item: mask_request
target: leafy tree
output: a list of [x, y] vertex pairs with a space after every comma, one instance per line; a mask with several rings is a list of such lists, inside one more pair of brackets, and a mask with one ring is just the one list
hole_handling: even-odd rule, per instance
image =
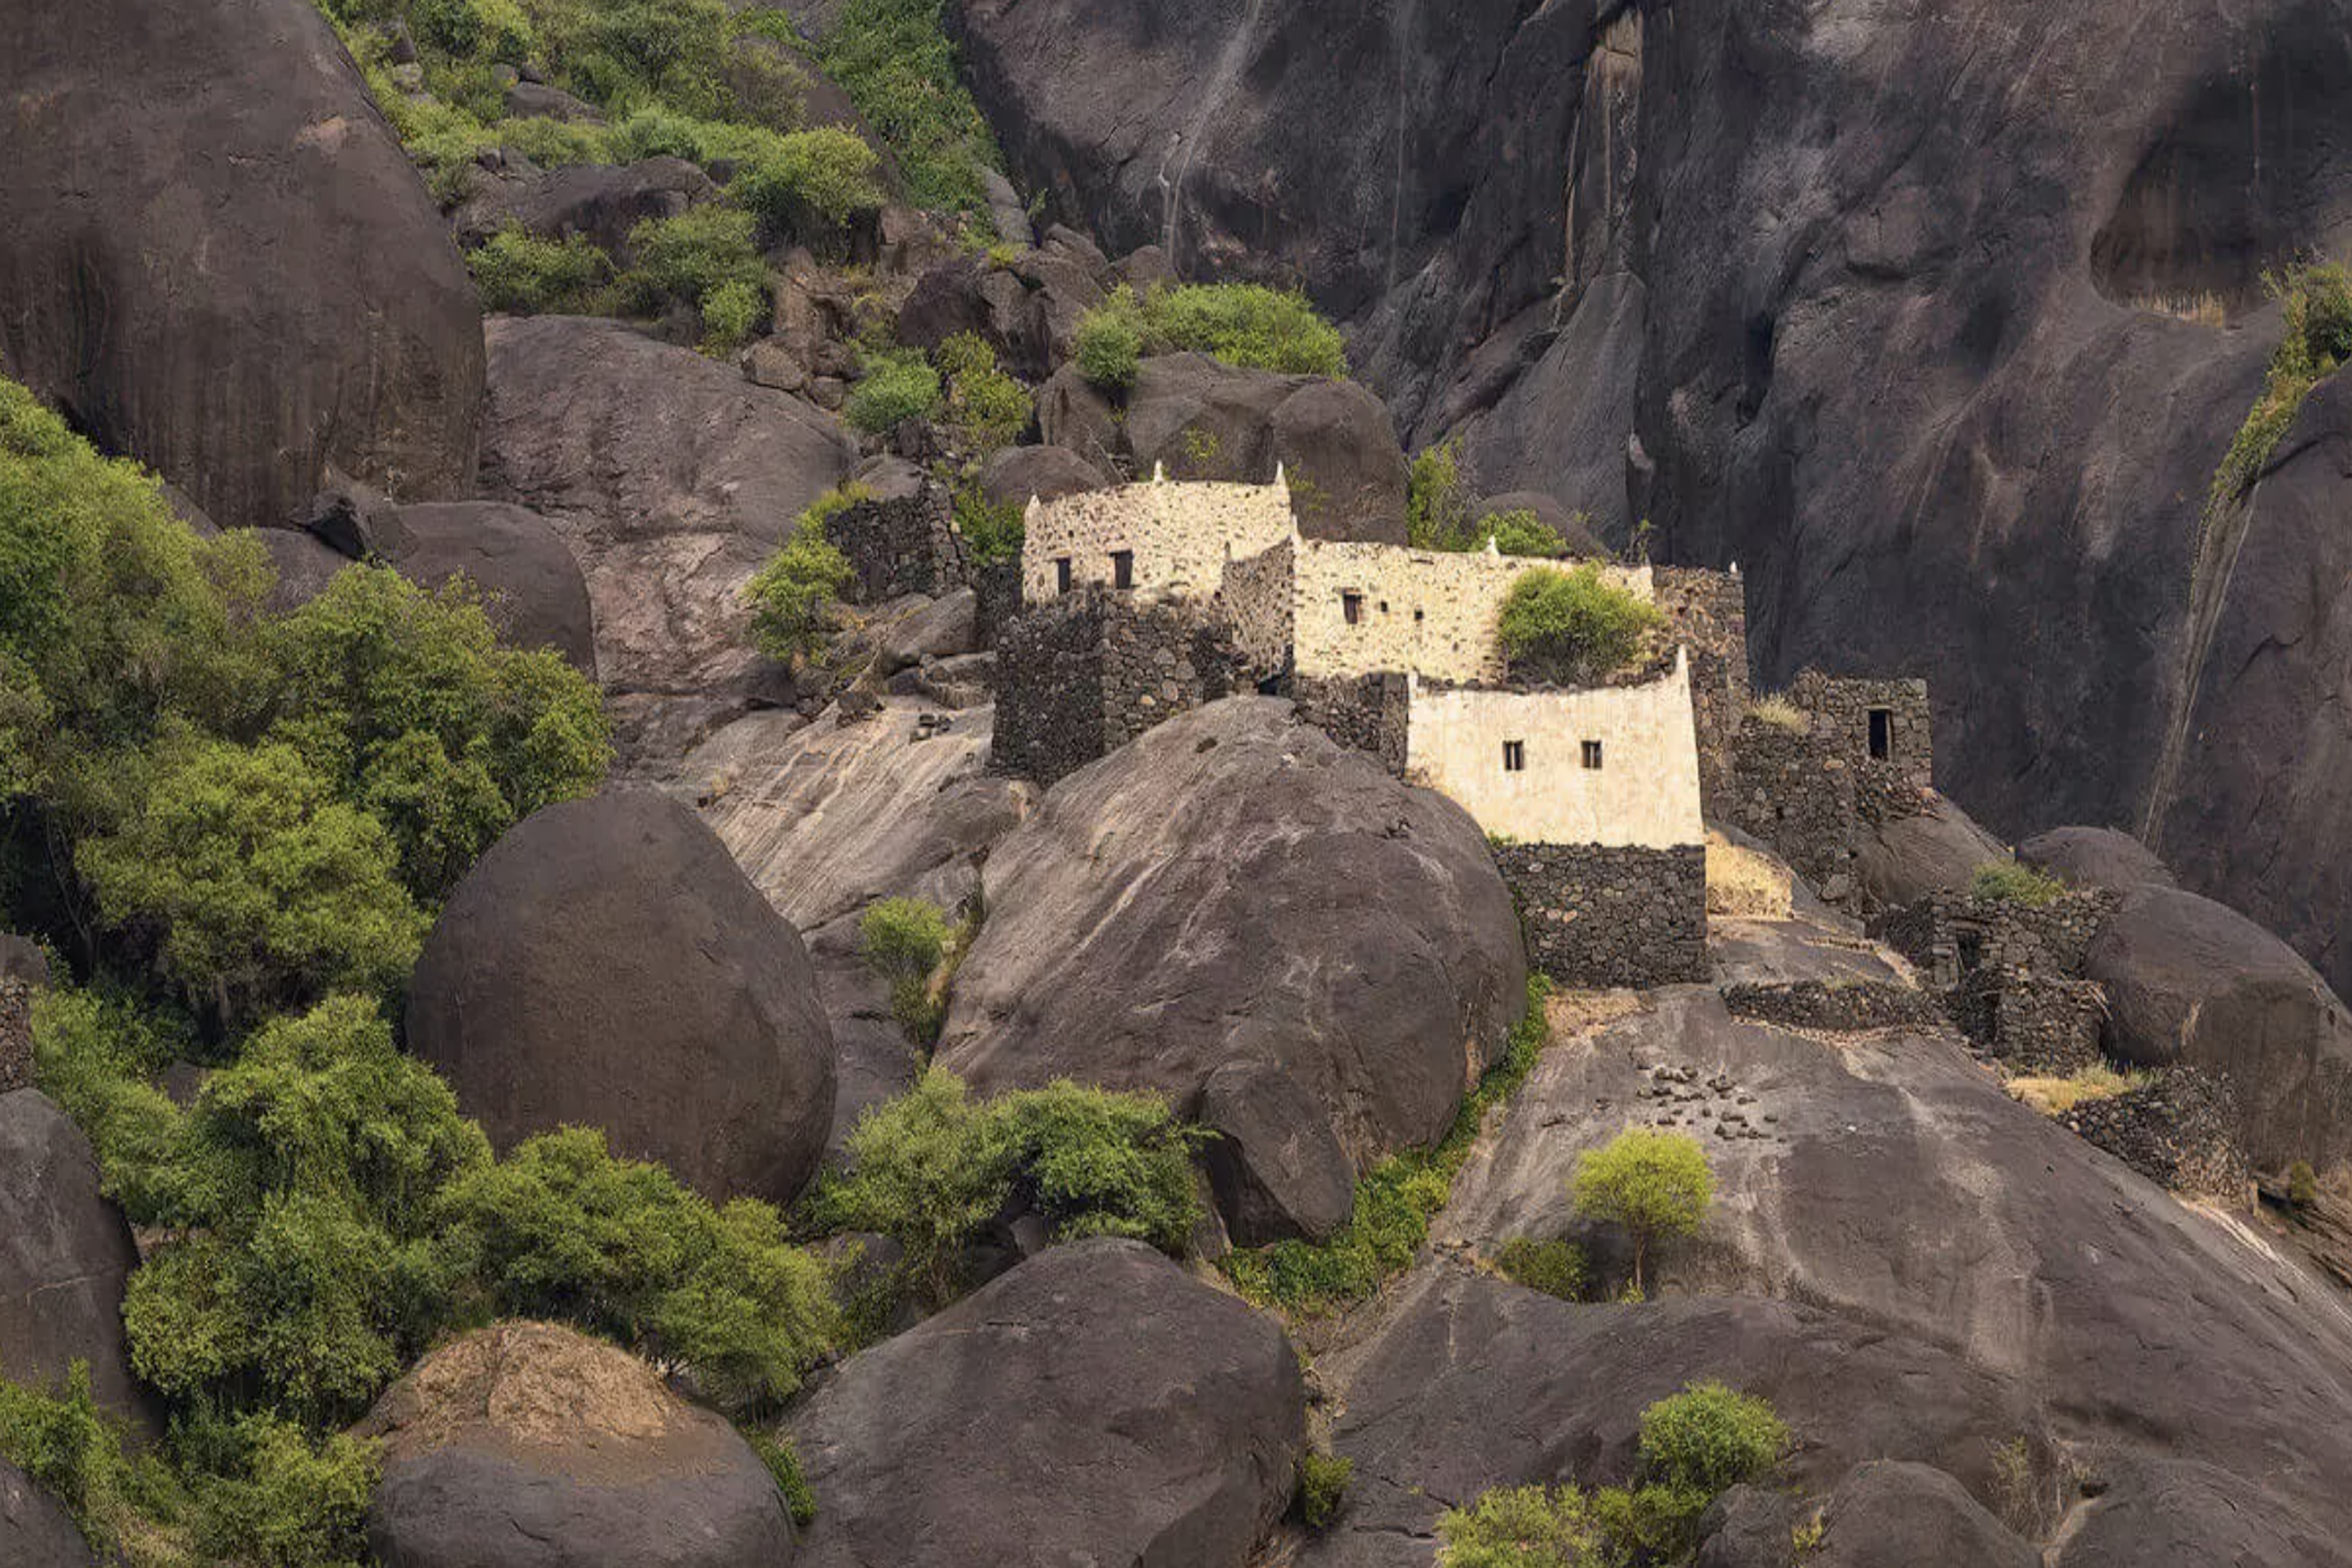
[[717, 1208], [659, 1166], [613, 1157], [599, 1131], [569, 1129], [527, 1141], [500, 1163], [468, 1170], [441, 1193], [435, 1205], [435, 1271], [451, 1292], [458, 1321], [526, 1316], [568, 1321], [691, 1373], [704, 1396], [736, 1408], [769, 1405], [790, 1394], [832, 1345], [839, 1318], [824, 1267], [790, 1243], [773, 1207], [747, 1198]]
[[1025, 507], [1019, 501], [992, 504], [976, 482], [959, 488], [954, 498], [954, 516], [968, 552], [982, 563], [1018, 562], [1025, 534]]
[[1598, 1563], [1602, 1538], [1594, 1521], [1590, 1502], [1577, 1488], [1532, 1485], [1488, 1490], [1467, 1508], [1448, 1508], [1438, 1520], [1440, 1568], [1583, 1568]]
[[782, 661], [813, 656], [823, 648], [831, 618], [831, 608], [856, 576], [845, 554], [824, 539], [821, 528], [812, 528], [805, 517], [792, 541], [746, 585], [745, 594], [752, 608], [751, 633], [754, 645], [768, 657]]
[[429, 924], [396, 878], [395, 843], [373, 816], [333, 798], [330, 786], [289, 745], [248, 747], [179, 735], [163, 740], [144, 761], [143, 802], [118, 827], [82, 841], [75, 860], [108, 924], [153, 946], [156, 969], [188, 998], [228, 1023], [251, 1022], [268, 1010], [339, 988], [383, 994], [404, 984]]
[[988, 454], [1015, 442], [1034, 415], [1034, 402], [1024, 386], [1000, 369], [994, 350], [976, 334], [966, 332], [949, 337], [935, 353], [938, 368], [946, 380], [946, 416], [975, 450]]
[[943, 399], [940, 376], [919, 353], [896, 351], [866, 355], [866, 374], [855, 387], [845, 408], [845, 416], [856, 428], [872, 434], [886, 434], [908, 419], [930, 417], [941, 410]]
[[1655, 1241], [1696, 1233], [1705, 1215], [1712, 1194], [1712, 1180], [1704, 1150], [1688, 1135], [1637, 1127], [1622, 1132], [1602, 1149], [1586, 1151], [1580, 1158], [1570, 1187], [1576, 1211], [1589, 1218], [1620, 1224], [1635, 1246], [1633, 1287], [1642, 1289], [1643, 1260]]
[[729, 187], [729, 198], [757, 215], [773, 233], [804, 235], [811, 230], [841, 231], [860, 216], [880, 209], [886, 195], [875, 175], [878, 162], [872, 149], [855, 133], [834, 125], [785, 134], [738, 173]]
[[1790, 1433], [1767, 1400], [1737, 1393], [1720, 1382], [1707, 1381], [1689, 1384], [1683, 1392], [1649, 1406], [1641, 1418], [1640, 1449], [1645, 1478], [1659, 1484], [1698, 1490], [1710, 1497], [1757, 1476], [1772, 1466], [1788, 1445]]
[[848, 94], [864, 121], [883, 139], [901, 170], [908, 199], [929, 210], [982, 214], [987, 210], [981, 173], [1001, 163], [990, 131], [961, 76], [957, 53], [943, 23], [944, 0], [845, 0], [834, 14], [817, 50], [824, 73]]
[[1663, 617], [1653, 605], [1607, 581], [1594, 564], [1564, 571], [1547, 567], [1531, 569], [1517, 578], [1507, 597], [1498, 622], [1499, 642], [1516, 669], [1540, 679], [1579, 684], [1601, 679], [1637, 658]]

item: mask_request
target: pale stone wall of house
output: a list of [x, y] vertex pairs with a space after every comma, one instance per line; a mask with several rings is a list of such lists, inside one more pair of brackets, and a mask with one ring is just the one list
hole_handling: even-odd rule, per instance
[[[1433, 552], [1370, 543], [1307, 540], [1297, 550], [1291, 618], [1295, 671], [1304, 677], [1356, 676], [1393, 669], [1453, 682], [1497, 681], [1507, 673], [1496, 638], [1500, 611], [1512, 585], [1527, 572], [1556, 563], [1480, 552]], [[1652, 601], [1655, 593], [1648, 566], [1598, 568], [1615, 585]], [[1359, 618], [1351, 626], [1346, 617], [1349, 595], [1358, 596]]]
[[[1639, 686], [1534, 691], [1433, 689], [1417, 683], [1409, 701], [1407, 778], [1445, 794], [1466, 809], [1486, 832], [1528, 842], [1661, 849], [1705, 843], [1688, 657], [1679, 654], [1669, 675]], [[1524, 747], [1524, 771], [1506, 770], [1506, 742]], [[1587, 742], [1601, 742], [1601, 767], [1585, 767], [1582, 749]]]
[[1286, 483], [1261, 486], [1224, 483], [1181, 482], [1158, 479], [1034, 503], [1026, 514], [1023, 559], [1024, 601], [1035, 605], [1057, 595], [1057, 561], [1069, 560], [1073, 587], [1114, 582], [1113, 552], [1133, 552], [1133, 590], [1144, 602], [1185, 596], [1204, 600], [1219, 593], [1227, 563], [1260, 554], [1290, 537], [1295, 526]]

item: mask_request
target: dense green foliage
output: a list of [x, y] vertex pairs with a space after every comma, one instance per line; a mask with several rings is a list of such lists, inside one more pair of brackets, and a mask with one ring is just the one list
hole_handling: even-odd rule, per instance
[[743, 1436], [773, 1478], [795, 1525], [803, 1529], [814, 1521], [818, 1510], [815, 1495], [802, 1468], [797, 1454], [790, 1441], [755, 1428], [744, 1428]]
[[1696, 1233], [1712, 1197], [1712, 1178], [1703, 1147], [1690, 1135], [1649, 1128], [1629, 1128], [1601, 1148], [1582, 1152], [1570, 1184], [1577, 1212], [1588, 1218], [1622, 1226], [1634, 1244], [1633, 1289], [1642, 1290], [1643, 1260], [1655, 1241]]
[[1507, 1240], [1497, 1251], [1494, 1260], [1496, 1269], [1516, 1283], [1566, 1300], [1581, 1300], [1589, 1285], [1589, 1273], [1583, 1253], [1570, 1242], [1557, 1238], [1542, 1240], [1517, 1236]]
[[2340, 263], [2306, 262], [2264, 279], [2266, 289], [2282, 303], [2283, 338], [2273, 353], [2262, 393], [2217, 468], [2201, 519], [2201, 526], [2210, 531], [2221, 512], [2243, 496], [2276, 451], [2313, 386], [2352, 357], [2352, 269]]
[[1082, 374], [1097, 384], [1115, 388], [1132, 384], [1139, 355], [1192, 351], [1233, 365], [1289, 374], [1345, 376], [1348, 367], [1341, 336], [1303, 295], [1240, 283], [1155, 289], [1139, 299], [1125, 287], [1080, 321], [1076, 351]]
[[1244, 1297], [1256, 1304], [1309, 1315], [1339, 1311], [1370, 1298], [1387, 1280], [1409, 1266], [1427, 1237], [1429, 1222], [1449, 1197], [1452, 1181], [1471, 1151], [1489, 1109], [1506, 1102], [1533, 1068], [1549, 1038], [1544, 1005], [1549, 986], [1538, 975], [1529, 980], [1526, 1015], [1510, 1035], [1506, 1053], [1465, 1100], [1448, 1133], [1432, 1149], [1391, 1155], [1358, 1182], [1350, 1218], [1339, 1233], [1320, 1245], [1288, 1239], [1261, 1248], [1231, 1252], [1219, 1265]]
[[1479, 523], [1477, 549], [1491, 540], [1499, 552], [1508, 556], [1558, 558], [1567, 553], [1568, 542], [1558, 531], [1544, 523], [1533, 510], [1516, 509], [1491, 513]]
[[881, 208], [886, 196], [875, 175], [878, 162], [872, 149], [852, 132], [829, 125], [782, 136], [759, 150], [730, 184], [730, 197], [762, 219], [773, 234], [805, 234], [845, 229], [860, 216]]
[[845, 406], [845, 415], [852, 426], [870, 434], [887, 434], [908, 419], [933, 417], [943, 408], [943, 390], [940, 374], [918, 351], [885, 351], [865, 354], [864, 376], [858, 381]]
[[1439, 1568], [1657, 1568], [1688, 1560], [1700, 1519], [1720, 1492], [1769, 1470], [1787, 1444], [1790, 1433], [1766, 1401], [1736, 1394], [1718, 1383], [1703, 1383], [1650, 1406], [1643, 1415], [1638, 1473], [1633, 1484], [1588, 1491], [1573, 1485], [1514, 1487], [1489, 1490], [1466, 1507], [1449, 1509], [1439, 1520]]
[[960, 333], [942, 342], [933, 358], [945, 382], [945, 416], [973, 456], [983, 457], [1016, 442], [1033, 419], [1034, 405], [1030, 393], [1016, 380], [1000, 369], [994, 349], [974, 333]]
[[1353, 1473], [1352, 1459], [1310, 1449], [1301, 1456], [1297, 1480], [1297, 1501], [1301, 1520], [1309, 1529], [1321, 1531], [1335, 1521], [1343, 1505]]
[[1565, 571], [1549, 567], [1528, 570], [1513, 584], [1499, 617], [1498, 637], [1515, 672], [1533, 679], [1580, 685], [1602, 679], [1639, 658], [1663, 618], [1654, 605], [1607, 581], [1597, 565], [1588, 564]]
[[866, 963], [889, 984], [893, 1016], [918, 1043], [928, 1046], [936, 1038], [943, 1010], [941, 999], [934, 993], [933, 979], [946, 957], [953, 932], [943, 910], [920, 899], [895, 898], [877, 901], [865, 911], [860, 923], [862, 952]]
[[604, 302], [601, 294], [614, 279], [612, 258], [585, 236], [574, 234], [558, 241], [538, 237], [510, 224], [466, 258], [488, 310], [512, 313], [598, 313]]
[[1190, 1159], [1200, 1134], [1180, 1122], [1157, 1095], [1114, 1093], [1063, 1082], [989, 1100], [973, 1100], [955, 1076], [934, 1067], [906, 1095], [866, 1110], [848, 1137], [847, 1162], [852, 1175], [826, 1180], [810, 1204], [812, 1214], [827, 1228], [887, 1234], [906, 1249], [908, 1282], [938, 1302], [950, 1297], [958, 1282], [963, 1249], [1019, 1191], [1062, 1240], [1108, 1234], [1140, 1240], [1171, 1253], [1181, 1252], [1198, 1214]]
[[1491, 541], [1501, 554], [1557, 559], [1568, 552], [1567, 541], [1531, 510], [1512, 510], [1476, 519], [1462, 466], [1458, 437], [1428, 447], [1414, 457], [1410, 467], [1407, 513], [1408, 541], [1414, 548], [1456, 552], [1484, 550]]
[[954, 518], [969, 553], [982, 563], [1018, 563], [1025, 535], [1025, 509], [1022, 501], [1011, 500], [999, 504], [990, 502], [977, 482], [961, 486], [954, 497]]
[[2053, 902], [2066, 891], [2063, 883], [2051, 875], [2014, 860], [1990, 861], [1977, 868], [1970, 879], [1970, 896], [1985, 901], [2010, 902], [2038, 909]]
[[744, 593], [752, 611], [751, 635], [755, 647], [769, 657], [785, 662], [814, 656], [823, 648], [832, 626], [833, 609], [856, 575], [848, 559], [824, 537], [826, 521], [860, 499], [853, 486], [830, 491], [802, 514], [788, 542], [745, 586]]
[[816, 55], [826, 74], [848, 94], [865, 122], [886, 142], [901, 172], [909, 201], [937, 212], [985, 213], [982, 173], [1000, 162], [992, 133], [961, 76], [958, 54], [944, 27], [945, 0], [845, 0], [833, 16]]

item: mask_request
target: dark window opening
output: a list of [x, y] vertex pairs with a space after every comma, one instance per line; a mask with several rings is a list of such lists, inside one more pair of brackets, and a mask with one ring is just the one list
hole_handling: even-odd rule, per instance
[[1344, 622], [1352, 626], [1361, 623], [1363, 610], [1363, 595], [1358, 593], [1347, 592], [1341, 595]]
[[1503, 743], [1503, 764], [1507, 773], [1518, 773], [1526, 771], [1525, 743], [1521, 741], [1507, 741]]
[[1055, 559], [1055, 564], [1057, 594], [1066, 594], [1070, 592], [1073, 582], [1073, 569], [1070, 558], [1064, 557]]
[[1882, 761], [1890, 760], [1892, 752], [1892, 712], [1889, 709], [1873, 708], [1868, 712], [1868, 745], [1870, 757]]
[[1131, 589], [1133, 585], [1133, 552], [1129, 551], [1118, 551], [1110, 553], [1113, 571], [1113, 586], [1118, 589]]
[[1390, 606], [1387, 601], [1381, 601], [1379, 605], [1379, 609], [1381, 614], [1385, 615], [1390, 612]]
[[1413, 612], [1413, 619], [1416, 624], [1423, 622], [1426, 614], [1423, 608], [1416, 607]]
[[1581, 760], [1583, 768], [1587, 770], [1601, 770], [1603, 766], [1603, 742], [1597, 740], [1588, 740], [1581, 742]]

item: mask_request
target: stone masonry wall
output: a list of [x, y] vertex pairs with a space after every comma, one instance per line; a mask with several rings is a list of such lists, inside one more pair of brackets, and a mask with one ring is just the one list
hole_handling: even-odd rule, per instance
[[1300, 720], [1324, 729], [1339, 744], [1372, 753], [1390, 773], [1402, 779], [1406, 773], [1411, 708], [1411, 679], [1393, 671], [1356, 678], [1302, 679], [1293, 681], [1291, 693]]
[[1261, 678], [1279, 677], [1288, 671], [1293, 637], [1293, 572], [1296, 557], [1295, 542], [1287, 538], [1265, 552], [1226, 564], [1219, 595], [1238, 647]]
[[1727, 814], [1734, 785], [1732, 763], [1738, 732], [1751, 697], [1743, 576], [1734, 574], [1691, 568], [1657, 568], [1654, 574], [1655, 602], [1667, 617], [1673, 638], [1687, 648], [1698, 746], [1703, 809], [1718, 820]]
[[1705, 857], [1703, 847], [1654, 849], [1506, 843], [1495, 849], [1498, 867], [1518, 906], [1530, 963], [1558, 983], [1570, 987], [1650, 986], [1705, 980], [1707, 974]]
[[1114, 582], [1113, 552], [1133, 552], [1133, 590], [1145, 600], [1183, 596], [1204, 601], [1219, 592], [1226, 563], [1258, 554], [1290, 538], [1295, 527], [1287, 487], [1157, 480], [1084, 492], [1031, 505], [1025, 516], [1023, 574], [1024, 598], [1030, 605], [1041, 605], [1057, 595], [1057, 561], [1070, 562], [1073, 587]]
[[1125, 745], [1151, 728], [1183, 711], [1252, 689], [1252, 679], [1223, 624], [1187, 606], [1137, 605], [1114, 602], [1104, 616], [1101, 661], [1102, 723], [1105, 753]]
[[1005, 626], [1023, 611], [1020, 567], [1016, 561], [972, 562], [970, 565], [970, 576], [976, 600], [976, 636], [978, 646], [984, 650], [997, 648]]
[[1811, 732], [1785, 730], [1751, 716], [1741, 722], [1733, 756], [1731, 793], [1727, 816], [1732, 826], [1767, 844], [1824, 897], [1835, 901], [1850, 890], [1858, 812], [1855, 771], [1843, 752]]
[[1927, 683], [1922, 679], [1867, 679], [1833, 678], [1810, 668], [1799, 675], [1785, 695], [1800, 709], [1824, 721], [1849, 759], [1858, 763], [1870, 761], [1870, 715], [1874, 709], [1888, 714], [1890, 755], [1886, 759], [1910, 783], [1924, 787], [1933, 784], [1933, 757], [1931, 718]]
[[962, 585], [967, 578], [961, 543], [953, 528], [951, 502], [943, 488], [928, 482], [914, 497], [858, 501], [829, 519], [825, 528], [826, 538], [847, 558], [856, 576], [849, 594], [854, 602], [872, 605], [909, 594], [941, 595]]

